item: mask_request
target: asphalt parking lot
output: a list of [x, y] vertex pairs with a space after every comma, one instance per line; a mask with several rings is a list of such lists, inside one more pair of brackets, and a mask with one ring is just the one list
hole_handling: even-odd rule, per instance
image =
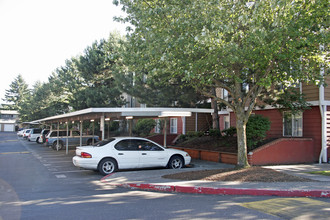
[[98, 180], [103, 177], [97, 172], [90, 170], [85, 170], [74, 166], [72, 162], [72, 158], [75, 154], [75, 147], [70, 147], [67, 155], [65, 150], [56, 151], [42, 144], [38, 144], [35, 142], [30, 142], [21, 138], [17, 139], [29, 150], [25, 153], [30, 153], [41, 162], [41, 163], [49, 172], [52, 175], [56, 178], [65, 180], [66, 179], [81, 181], [82, 177], [85, 180]]
[[[87, 199], [95, 198], [94, 194], [97, 193], [103, 198], [105, 194], [110, 200], [113, 192], [123, 192], [132, 193], [137, 192], [144, 195], [145, 192], [138, 191], [134, 188], [127, 190], [120, 187], [114, 187], [113, 183], [126, 182], [132, 180], [138, 185], [143, 185], [146, 181], [157, 185], [161, 184], [175, 184], [188, 186], [192, 184], [190, 188], [201, 189], [194, 186], [201, 183], [190, 181], [186, 183], [173, 181], [160, 178], [163, 174], [171, 172], [180, 172], [201, 169], [220, 168], [224, 164], [219, 164], [194, 161], [194, 166], [180, 170], [160, 169], [138, 170], [120, 171], [110, 176], [106, 179], [97, 172], [80, 169], [74, 166], [71, 159], [75, 155], [74, 148], [71, 147], [67, 155], [65, 150], [57, 151], [39, 144], [20, 139], [12, 135], [10, 138], [0, 141], [5, 143], [2, 149], [3, 158], [16, 158], [14, 160], [25, 157], [24, 161], [10, 163], [19, 166], [25, 165], [28, 157], [32, 164], [27, 164], [25, 169], [22, 168], [20, 172], [11, 172], [15, 175], [8, 176], [7, 181], [12, 183], [19, 195], [22, 207], [29, 206], [28, 209], [23, 210], [22, 213], [34, 216], [40, 208], [39, 204], [49, 204], [49, 210], [53, 210], [53, 204], [56, 203], [63, 209], [62, 205], [64, 201], [74, 199], [74, 203]], [[328, 219], [329, 213], [329, 204], [327, 198], [294, 198], [286, 197], [282, 198], [274, 196], [232, 196], [204, 195], [198, 198], [207, 201], [214, 199], [219, 200], [226, 198], [232, 200], [237, 199], [237, 205], [250, 211], [254, 209], [257, 214], [266, 213], [272, 216], [278, 216], [273, 219], [293, 219], [298, 218], [313, 219]], [[170, 195], [176, 198], [181, 197], [188, 197], [189, 201], [193, 198], [197, 198], [197, 195], [185, 194], [179, 192], [175, 193], [161, 192], [160, 196]], [[231, 183], [206, 183], [205, 184], [218, 184], [218, 187], [226, 187], [235, 188]], [[11, 178], [16, 178], [24, 184], [14, 184]], [[31, 210], [30, 202], [38, 204], [32, 208]], [[22, 175], [24, 169], [29, 172], [27, 175]], [[66, 215], [72, 213], [72, 209], [67, 210]], [[237, 183], [232, 183], [237, 187], [242, 187]], [[14, 148], [15, 145], [24, 145], [20, 147]], [[245, 188], [250, 184], [243, 183]], [[207, 187], [213, 187], [213, 185], [204, 185]], [[85, 195], [91, 193], [91, 198]], [[321, 185], [327, 185], [324, 181]], [[255, 189], [257, 185], [251, 185]], [[277, 182], [276, 185], [282, 185]], [[163, 185], [162, 189], [167, 187]], [[102, 179], [107, 181], [100, 181]], [[6, 174], [5, 170], [2, 171]]]

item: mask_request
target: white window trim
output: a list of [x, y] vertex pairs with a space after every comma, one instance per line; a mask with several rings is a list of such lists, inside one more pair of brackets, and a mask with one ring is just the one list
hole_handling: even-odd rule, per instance
[[[173, 134], [177, 134], [178, 130], [177, 127], [178, 129], [178, 119], [176, 118], [170, 118], [170, 133]], [[172, 122], [176, 121], [175, 122], [175, 123]]]
[[[222, 119], [224, 119], [223, 123], [224, 129], [227, 129], [230, 128], [230, 114], [226, 115], [224, 115], [224, 118]], [[226, 128], [226, 117], [228, 117], [228, 121], [229, 125], [228, 128]]]
[[161, 119], [155, 119], [156, 125], [154, 129], [155, 133], [161, 133], [161, 124], [159, 123], [161, 123], [160, 120]]
[[295, 130], [294, 121], [294, 116], [291, 112], [292, 119], [291, 117], [291, 135], [285, 135], [285, 131], [284, 127], [285, 123], [285, 119], [284, 114], [286, 113], [290, 113], [290, 111], [284, 111], [283, 114], [283, 137], [303, 137], [303, 113], [299, 113], [301, 114], [301, 135], [292, 135], [295, 133], [294, 128]]

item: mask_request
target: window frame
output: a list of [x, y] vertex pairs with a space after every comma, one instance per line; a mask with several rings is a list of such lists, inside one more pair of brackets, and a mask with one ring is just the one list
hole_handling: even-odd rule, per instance
[[[301, 112], [293, 115], [291, 111], [284, 111], [283, 114], [283, 136], [286, 137], [303, 137], [303, 113]], [[286, 115], [287, 113], [290, 117], [291, 118], [287, 118]], [[291, 127], [291, 131], [289, 131], [286, 129], [290, 129]], [[291, 120], [289, 121], [285, 122], [287, 121], [285, 120]], [[288, 126], [286, 128], [286, 125], [290, 125]]]
[[170, 133], [173, 134], [177, 134], [178, 132], [178, 119], [176, 118], [170, 118]]
[[[228, 114], [229, 115], [224, 115], [223, 120], [224, 129], [226, 129], [230, 128], [230, 115]], [[228, 126], [225, 125], [228, 124]]]
[[154, 128], [154, 132], [158, 134], [162, 133], [161, 132], [161, 123], [160, 119], [155, 119], [156, 124]]

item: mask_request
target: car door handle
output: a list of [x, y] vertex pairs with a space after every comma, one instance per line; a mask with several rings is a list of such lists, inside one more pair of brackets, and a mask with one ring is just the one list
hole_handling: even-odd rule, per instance
[[124, 155], [124, 153], [118, 153], [118, 155]]
[[142, 155], [147, 155], [147, 153], [142, 153]]

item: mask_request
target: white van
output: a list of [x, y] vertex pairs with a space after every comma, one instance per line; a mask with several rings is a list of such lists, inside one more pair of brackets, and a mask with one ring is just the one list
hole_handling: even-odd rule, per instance
[[33, 128], [29, 134], [27, 138], [29, 142], [30, 141], [38, 141], [40, 137], [40, 132], [41, 134], [42, 129], [38, 128]]

